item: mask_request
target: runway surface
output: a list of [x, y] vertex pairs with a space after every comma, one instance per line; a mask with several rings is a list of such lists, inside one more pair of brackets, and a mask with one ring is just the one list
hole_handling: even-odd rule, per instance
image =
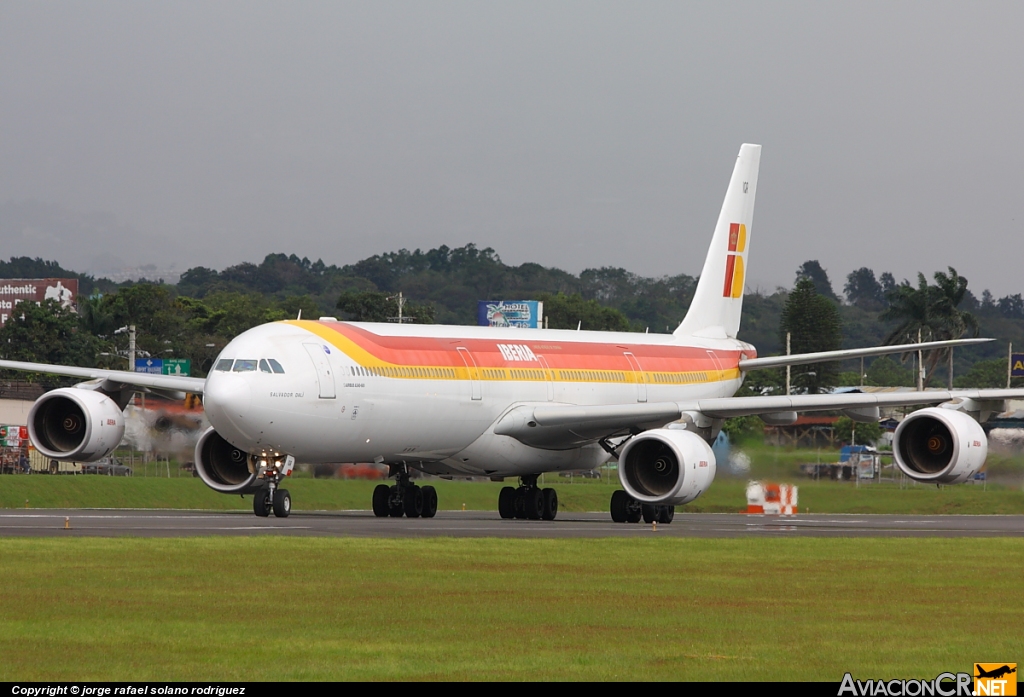
[[984, 516], [842, 515], [815, 514], [787, 517], [734, 514], [677, 514], [672, 524], [614, 524], [607, 513], [560, 513], [556, 521], [502, 520], [495, 511], [442, 511], [434, 519], [376, 518], [370, 511], [293, 512], [290, 518], [258, 518], [247, 512], [223, 512], [166, 510], [86, 509], [68, 510], [0, 510], [0, 537], [115, 537], [119, 536], [152, 537], [281, 535], [332, 537], [503, 537], [526, 538], [671, 537], [731, 538], [756, 537], [967, 537], [1024, 536], [1024, 516], [988, 515]]

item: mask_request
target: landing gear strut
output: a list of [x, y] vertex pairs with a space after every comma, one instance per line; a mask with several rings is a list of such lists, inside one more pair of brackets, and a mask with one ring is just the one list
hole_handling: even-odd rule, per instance
[[670, 505], [660, 505], [644, 504], [638, 501], [622, 490], [617, 490], [612, 495], [610, 505], [611, 516], [614, 522], [622, 523], [626, 522], [637, 523], [642, 519], [646, 524], [656, 522], [666, 524], [671, 523], [674, 518], [675, 507]]
[[558, 506], [557, 492], [553, 489], [542, 489], [537, 486], [538, 475], [529, 475], [521, 478], [519, 488], [503, 487], [499, 493], [498, 506], [500, 517], [507, 519], [511, 519], [554, 520], [557, 514]]
[[420, 487], [411, 483], [407, 467], [403, 465], [392, 465], [390, 475], [396, 478], [396, 485], [379, 484], [374, 490], [372, 500], [373, 513], [378, 517], [390, 517], [431, 518], [435, 516], [437, 508], [437, 496], [435, 488], [431, 486]]
[[253, 508], [255, 515], [267, 518], [272, 510], [275, 517], [284, 518], [290, 516], [291, 506], [291, 499], [288, 490], [280, 488], [280, 484], [284, 477], [289, 476], [294, 467], [294, 459], [291, 455], [282, 457], [270, 458], [257, 458], [255, 466], [259, 468], [258, 477], [266, 482], [262, 488], [255, 492], [253, 500]]

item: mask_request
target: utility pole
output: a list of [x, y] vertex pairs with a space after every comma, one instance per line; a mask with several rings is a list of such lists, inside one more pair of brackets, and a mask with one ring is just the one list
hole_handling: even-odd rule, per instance
[[[788, 397], [791, 393], [791, 366], [787, 364], [786, 369], [786, 394]], [[791, 355], [791, 333], [787, 331], [786, 340], [786, 354], [787, 356]]]
[[[917, 391], [923, 391], [924, 387], [924, 383], [925, 371], [923, 361], [923, 351], [919, 349], [917, 353]], [[920, 327], [918, 330], [918, 344], [922, 343], [922, 331]]]
[[136, 325], [129, 325], [129, 335], [128, 372], [134, 372], [135, 368], [136, 338]]
[[1007, 378], [1006, 387], [1008, 390], [1011, 384], [1012, 368], [1012, 342], [1010, 342], [1008, 346]]

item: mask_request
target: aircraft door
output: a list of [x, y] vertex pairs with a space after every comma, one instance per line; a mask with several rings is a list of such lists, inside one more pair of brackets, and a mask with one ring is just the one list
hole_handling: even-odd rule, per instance
[[624, 355], [629, 363], [634, 375], [634, 379], [637, 384], [637, 402], [647, 402], [647, 389], [644, 374], [635, 356], [630, 352], [624, 352]]
[[716, 353], [712, 350], [705, 350], [711, 359], [715, 368], [719, 375], [717, 379], [721, 379], [722, 364]]
[[322, 399], [336, 399], [336, 394], [335, 381], [328, 357], [329, 348], [315, 343], [304, 343], [303, 345], [310, 357], [315, 368], [319, 385], [319, 397]]
[[544, 356], [538, 355], [537, 360], [544, 372], [547, 394], [547, 401], [553, 401], [554, 397], [553, 378], [553, 374]]
[[471, 386], [471, 400], [482, 400], [482, 394], [477, 365], [472, 355], [468, 349], [463, 347], [457, 347], [458, 352], [467, 369], [469, 375]]

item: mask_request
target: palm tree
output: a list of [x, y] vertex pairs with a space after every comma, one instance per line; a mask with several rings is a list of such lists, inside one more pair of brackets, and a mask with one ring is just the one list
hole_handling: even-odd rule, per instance
[[[881, 313], [880, 319], [886, 321], [896, 320], [900, 323], [885, 339], [886, 344], [914, 343], [920, 341], [933, 341], [958, 339], [969, 333], [973, 336], [978, 335], [979, 327], [976, 318], [969, 312], [958, 308], [966, 293], [968, 281], [957, 273], [953, 267], [948, 267], [949, 273], [935, 272], [936, 285], [930, 286], [922, 273], [918, 273], [918, 284], [916, 288], [905, 281], [887, 294], [889, 307]], [[927, 356], [925, 387], [930, 381], [933, 371], [942, 359], [951, 357], [951, 349], [930, 351]]]

